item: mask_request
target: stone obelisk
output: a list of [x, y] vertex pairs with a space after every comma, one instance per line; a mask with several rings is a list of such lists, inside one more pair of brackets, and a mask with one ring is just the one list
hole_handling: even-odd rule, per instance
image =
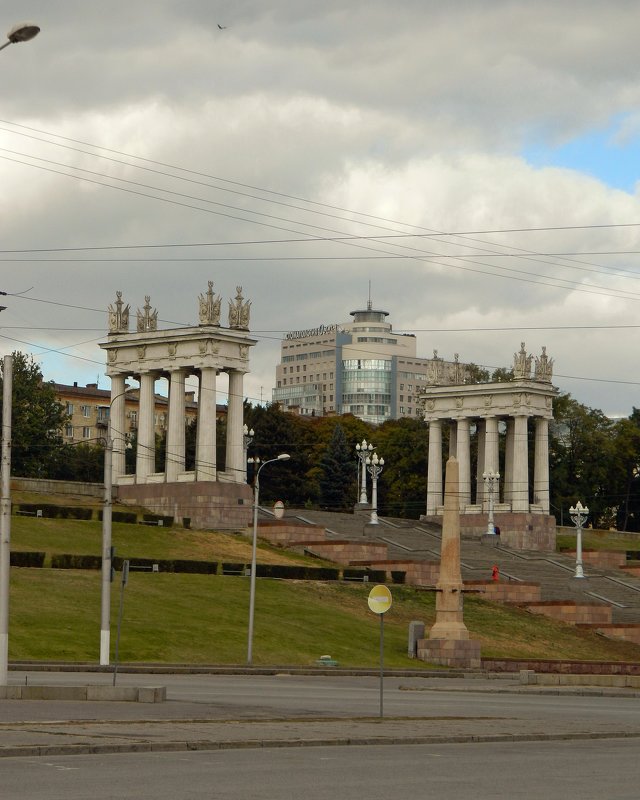
[[436, 621], [429, 633], [429, 638], [418, 641], [418, 657], [429, 662], [442, 665], [461, 667], [480, 667], [480, 643], [471, 639], [463, 618], [463, 593], [464, 587], [461, 575], [460, 556], [459, 481], [459, 465], [457, 459], [449, 458], [446, 467], [444, 508], [439, 579], [436, 586]]

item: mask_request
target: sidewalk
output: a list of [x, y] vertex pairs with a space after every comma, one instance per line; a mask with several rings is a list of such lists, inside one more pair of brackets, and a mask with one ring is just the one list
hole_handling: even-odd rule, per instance
[[[640, 737], [640, 720], [631, 714], [624, 723], [602, 722], [594, 732], [584, 721], [559, 718], [529, 719], [517, 715], [473, 716], [473, 711], [463, 716], [379, 717], [229, 718], [216, 718], [216, 709], [209, 704], [200, 707], [201, 718], [194, 716], [198, 711], [193, 704], [173, 700], [163, 703], [118, 702], [26, 700], [0, 700], [0, 757], [30, 756], [55, 756], [97, 753], [206, 750], [244, 748], [453, 743], [472, 742], [497, 742]], [[516, 675], [510, 680], [485, 677], [425, 680], [424, 688], [407, 688], [407, 691], [431, 692], [449, 691], [491, 693], [624, 696], [637, 698], [640, 694], [632, 690], [580, 687], [549, 687], [521, 686]]]

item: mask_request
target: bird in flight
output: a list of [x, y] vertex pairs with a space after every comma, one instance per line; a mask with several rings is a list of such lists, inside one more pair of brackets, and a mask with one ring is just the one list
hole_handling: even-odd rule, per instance
[[217, 29], [223, 30], [227, 29], [227, 26], [223, 26], [218, 23], [217, 27], [219, 28]]

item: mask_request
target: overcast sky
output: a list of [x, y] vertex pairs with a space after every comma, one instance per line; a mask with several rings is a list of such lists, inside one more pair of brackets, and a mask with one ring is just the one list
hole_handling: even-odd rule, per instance
[[43, 32], [30, 43], [11, 45], [0, 52], [0, 254], [4, 312], [0, 317], [1, 352], [33, 352], [48, 380], [109, 385], [98, 343], [106, 335], [106, 309], [118, 289], [135, 312], [149, 294], [163, 326], [197, 323], [197, 297], [212, 279], [225, 308], [239, 284], [252, 304], [251, 328], [257, 340], [245, 389], [251, 400], [270, 400], [283, 332], [345, 321], [368, 301], [388, 312], [395, 331], [417, 334], [419, 355], [453, 357], [487, 366], [510, 366], [521, 341], [536, 356], [544, 345], [555, 360], [554, 384], [586, 404], [614, 415], [628, 415], [640, 402], [638, 364], [640, 281], [640, 5], [636, 2], [405, 0], [381, 2], [286, 0], [159, 0], [149, 3], [4, 0], [0, 31], [26, 19], [40, 24]]

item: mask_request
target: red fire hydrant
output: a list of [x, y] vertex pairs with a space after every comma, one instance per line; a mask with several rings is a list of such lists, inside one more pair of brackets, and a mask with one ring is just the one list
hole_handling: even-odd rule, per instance
[[493, 565], [492, 570], [492, 581], [497, 582], [499, 581], [499, 569], [498, 565]]

